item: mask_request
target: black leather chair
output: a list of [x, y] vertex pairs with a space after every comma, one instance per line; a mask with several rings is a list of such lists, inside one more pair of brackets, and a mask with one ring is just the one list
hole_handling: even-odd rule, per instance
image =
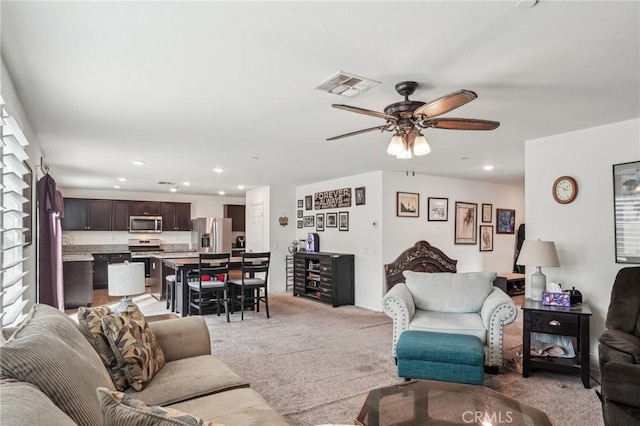
[[[233, 295], [239, 294], [241, 310], [241, 319], [244, 320], [245, 301], [247, 294], [251, 294], [250, 303], [255, 306], [256, 312], [259, 312], [259, 305], [262, 300], [266, 310], [267, 318], [270, 318], [269, 312], [267, 282], [268, 272], [270, 261], [270, 252], [258, 252], [252, 253], [244, 252], [242, 256], [242, 273], [241, 278], [229, 280], [228, 284], [232, 290]], [[239, 293], [235, 292], [239, 289]]]
[[227, 322], [229, 322], [228, 289], [227, 282], [229, 269], [230, 253], [201, 253], [199, 256], [199, 262], [198, 275], [192, 280], [188, 280], [189, 308], [189, 316], [194, 310], [200, 315], [211, 313], [215, 310], [216, 314], [220, 316], [220, 308], [223, 307], [226, 314]]
[[606, 329], [599, 338], [599, 360], [601, 372], [601, 385], [604, 421], [607, 426], [623, 426], [640, 425], [640, 267], [627, 267], [620, 270], [616, 277], [611, 294], [611, 298], [606, 319]]

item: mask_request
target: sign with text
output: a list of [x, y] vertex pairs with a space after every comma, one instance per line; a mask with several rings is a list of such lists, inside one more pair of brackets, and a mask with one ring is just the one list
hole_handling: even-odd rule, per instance
[[352, 203], [352, 193], [351, 188], [344, 188], [342, 189], [319, 192], [314, 194], [314, 207], [316, 210], [323, 209], [331, 209], [336, 208], [351, 207]]

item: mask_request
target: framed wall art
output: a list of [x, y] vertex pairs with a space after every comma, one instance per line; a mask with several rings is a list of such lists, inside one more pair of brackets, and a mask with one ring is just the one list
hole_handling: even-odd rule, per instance
[[325, 227], [324, 220], [325, 216], [324, 213], [319, 213], [317, 214], [316, 215], [316, 231], [324, 231], [324, 225]]
[[492, 204], [487, 204], [483, 203], [482, 206], [482, 223], [491, 223], [492, 221], [492, 208], [493, 210]]
[[304, 227], [313, 227], [314, 225], [314, 216], [310, 215], [311, 216], [304, 216], [303, 219], [304, 223]]
[[428, 197], [428, 221], [448, 221], [448, 198], [444, 198]]
[[349, 229], [349, 213], [347, 212], [340, 212], [338, 213], [339, 217], [339, 231], [348, 231]]
[[419, 193], [397, 192], [397, 210], [396, 215], [399, 217], [419, 217]]
[[613, 165], [614, 205], [615, 245], [615, 259], [616, 263], [627, 263], [640, 264], [640, 240], [638, 236], [640, 232], [640, 161]]
[[493, 251], [493, 225], [480, 225], [480, 240], [479, 249], [481, 252], [488, 251]]
[[305, 210], [312, 210], [313, 206], [313, 197], [310, 195], [306, 196], [305, 197]]
[[303, 220], [298, 220], [297, 223], [297, 228], [303, 228]]
[[357, 187], [359, 188], [355, 188], [355, 205], [365, 205], [366, 201], [366, 196], [365, 187]]
[[326, 213], [326, 224], [325, 224], [327, 228], [336, 228], [338, 227], [337, 220], [337, 213], [333, 212], [335, 213]]
[[454, 243], [457, 244], [468, 244], [473, 245], [477, 243], [477, 203], [457, 202], [455, 204], [455, 220]]
[[496, 211], [496, 234], [515, 234], [515, 210], [511, 209], [501, 209], [497, 208]]
[[297, 218], [302, 218], [303, 216], [303, 210], [297, 210]]
[[304, 202], [301, 198], [300, 200], [297, 200], [297, 208], [301, 209], [302, 208], [304, 207]]

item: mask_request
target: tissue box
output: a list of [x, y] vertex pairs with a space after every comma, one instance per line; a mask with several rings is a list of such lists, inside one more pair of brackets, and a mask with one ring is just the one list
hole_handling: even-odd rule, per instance
[[545, 306], [558, 306], [569, 307], [571, 306], [570, 299], [570, 293], [561, 293], [543, 292], [542, 297], [542, 304]]

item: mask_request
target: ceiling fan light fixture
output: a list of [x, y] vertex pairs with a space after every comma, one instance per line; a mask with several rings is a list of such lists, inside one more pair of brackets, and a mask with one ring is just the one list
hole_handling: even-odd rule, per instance
[[395, 134], [392, 138], [390, 143], [387, 149], [388, 154], [396, 156], [400, 154], [404, 151], [406, 150], [405, 145], [401, 136], [397, 134]]
[[404, 148], [403, 151], [396, 155], [396, 158], [399, 159], [411, 159], [413, 156], [410, 148]]
[[419, 134], [415, 137], [413, 149], [413, 154], [416, 156], [420, 156], [424, 155], [429, 154], [431, 150], [429, 145], [426, 139], [422, 134]]

